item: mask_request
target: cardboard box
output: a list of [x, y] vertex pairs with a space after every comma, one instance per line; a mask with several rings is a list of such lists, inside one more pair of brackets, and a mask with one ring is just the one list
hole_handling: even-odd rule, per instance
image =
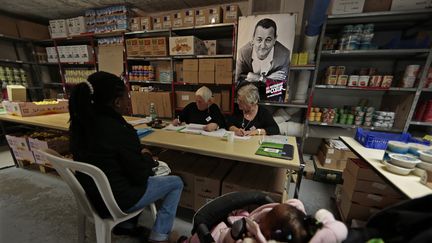
[[370, 165], [367, 164], [367, 163], [360, 159], [349, 159], [347, 164], [346, 169], [353, 177], [359, 180], [372, 181], [381, 183], [385, 183], [383, 179], [372, 169]]
[[347, 162], [347, 160], [343, 160], [333, 159], [326, 158], [322, 151], [319, 151], [317, 155], [319, 162], [323, 167], [330, 169], [340, 170], [341, 171], [345, 169]]
[[26, 164], [31, 164], [35, 163], [35, 160], [34, 155], [32, 151], [25, 150], [20, 148], [12, 147], [11, 148], [13, 153], [18, 163], [21, 167]]
[[400, 198], [402, 197], [401, 193], [397, 191], [391, 186], [386, 183], [375, 182], [371, 181], [367, 181], [356, 179], [349, 171], [345, 170], [342, 175], [344, 180], [342, 189], [347, 193], [349, 198], [351, 198], [354, 192], [362, 192], [381, 195], [388, 197], [396, 198]]
[[58, 62], [58, 57], [57, 52], [55, 48], [56, 47], [47, 47], [45, 48], [46, 50], [47, 58], [47, 62], [51, 63], [56, 62]]
[[[31, 151], [35, 151], [47, 149], [51, 149], [61, 154], [64, 154], [69, 152], [69, 138], [65, 135], [59, 134], [55, 134], [53, 138], [46, 139], [46, 141], [35, 138], [28, 137], [28, 143]], [[45, 162], [41, 161], [42, 165]]]
[[67, 38], [68, 36], [68, 31], [67, 24], [65, 19], [59, 19], [55, 20], [50, 20], [49, 23], [50, 34], [51, 38]]
[[413, 0], [409, 1], [405, 0], [392, 0], [392, 2], [390, 10], [393, 11], [402, 11], [420, 9], [424, 9], [430, 7], [430, 1], [424, 0]]
[[233, 62], [232, 58], [222, 58], [218, 59], [215, 59], [215, 71], [218, 72], [232, 72], [233, 68]]
[[183, 82], [187, 83], [191, 83], [195, 84], [199, 83], [199, 73], [196, 71], [187, 71], [183, 70], [182, 77], [183, 78]]
[[17, 102], [22, 101], [20, 102], [25, 102], [27, 98], [26, 88], [24, 86], [20, 85], [7, 85], [7, 90], [8, 100], [10, 101]]
[[68, 30], [69, 36], [77, 36], [83, 33], [85, 33], [87, 32], [87, 28], [85, 20], [86, 19], [82, 16], [78, 16], [80, 17], [71, 18], [66, 20], [67, 24], [67, 28]]
[[0, 23], [2, 23], [0, 26], [0, 34], [2, 34], [6, 36], [19, 37], [19, 33], [17, 25], [17, 20], [12, 18], [0, 15]]
[[351, 196], [350, 198], [348, 193], [347, 192], [348, 199], [355, 203], [368, 207], [373, 207], [381, 209], [386, 207], [397, 203], [401, 201], [403, 199], [397, 198], [393, 198], [380, 195], [362, 192], [354, 192]]
[[183, 27], [191, 27], [195, 25], [195, 11], [193, 10], [185, 10], [184, 12]]
[[233, 75], [232, 71], [227, 72], [217, 71], [215, 73], [215, 83], [218, 84], [232, 84], [233, 76]]
[[[326, 159], [335, 160], [342, 160], [344, 156], [343, 154], [344, 152], [343, 150], [335, 149], [337, 148], [330, 147], [330, 145], [324, 142], [321, 145], [321, 151]], [[325, 163], [329, 163], [331, 162], [327, 162]]]
[[163, 29], [163, 17], [161, 16], [157, 16], [159, 17], [153, 17], [153, 30], [159, 30]]
[[231, 105], [230, 98], [230, 92], [227, 90], [222, 90], [221, 93], [221, 110], [224, 112], [229, 112], [230, 110], [230, 103]]
[[[26, 38], [34, 40], [45, 40], [50, 38], [49, 30], [48, 26], [28, 21], [22, 20], [16, 20], [16, 25], [18, 29], [19, 35], [22, 38]], [[3, 21], [1, 25], [4, 25]], [[13, 28], [14, 24], [12, 27]]]
[[178, 11], [180, 12], [176, 12], [172, 14], [172, 27], [174, 28], [183, 27], [184, 25], [183, 26], [184, 16], [184, 12]]
[[223, 23], [236, 23], [238, 22], [238, 18], [240, 14], [240, 11], [238, 5], [232, 4], [234, 5], [228, 5], [224, 6], [223, 15]]
[[162, 21], [162, 28], [164, 29], [168, 29], [172, 28], [172, 22], [171, 15], [164, 15]]
[[93, 50], [91, 46], [87, 45], [79, 45], [79, 63], [87, 63], [92, 62], [94, 61]]
[[197, 160], [197, 163], [205, 163], [205, 167], [200, 168], [195, 175], [195, 194], [203, 196], [209, 198], [213, 198], [217, 197], [221, 195], [221, 187], [223, 179], [225, 178], [233, 167], [235, 162], [229, 160], [225, 160], [217, 158], [211, 157], [204, 157]]
[[214, 84], [215, 82], [215, 75], [214, 71], [201, 71], [200, 69], [199, 74], [198, 83], [209, 84]]
[[221, 93], [213, 93], [213, 103], [216, 104], [220, 109], [221, 107]]
[[179, 108], [183, 108], [188, 104], [195, 101], [195, 92], [185, 91], [177, 91], [175, 92], [176, 96], [176, 107]]
[[203, 25], [207, 25], [208, 23], [208, 9], [198, 9], [196, 10], [195, 11], [195, 26]]
[[152, 29], [153, 24], [152, 17], [148, 16], [144, 17], [141, 17], [140, 20], [140, 24], [141, 30], [152, 30], [153, 28]]
[[222, 184], [222, 188], [221, 195], [223, 195], [230, 192], [239, 191], [244, 191], [248, 189], [246, 188], [241, 185], [241, 180], [242, 182], [243, 178], [247, 176], [244, 172], [247, 170], [247, 164], [245, 163], [237, 163], [232, 169], [223, 181]]
[[219, 6], [215, 7], [211, 7], [207, 9], [207, 24], [215, 24], [222, 23], [222, 8]]
[[168, 56], [167, 45], [167, 41], [166, 37], [154, 37], [156, 38], [151, 38], [152, 44], [152, 56]]
[[140, 31], [141, 29], [141, 17], [136, 17], [134, 18], [130, 18], [130, 30], [133, 31]]
[[378, 212], [380, 210], [379, 209], [371, 207], [364, 206], [353, 202], [349, 200], [348, 196], [344, 193], [344, 190], [342, 190], [341, 199], [339, 203], [341, 212], [342, 219], [347, 223], [348, 223], [353, 219], [364, 220], [368, 220], [370, 216]]
[[392, 0], [365, 0], [364, 6], [363, 8], [363, 12], [370, 12], [385, 11], [389, 11], [392, 3]]
[[203, 55], [207, 53], [207, 50], [202, 40], [199, 39], [194, 36], [179, 36], [175, 37], [169, 37], [169, 41], [170, 55]]
[[184, 82], [183, 79], [183, 63], [176, 63], [174, 64], [175, 68], [175, 82]]
[[217, 51], [217, 41], [215, 40], [203, 40], [204, 43], [207, 49], [207, 55], [216, 55]]
[[5, 135], [6, 139], [10, 147], [17, 148], [21, 150], [25, 150], [30, 151], [30, 146], [29, 148], [27, 137], [23, 135]]
[[186, 71], [196, 71], [196, 73], [199, 69], [199, 60], [197, 59], [184, 59], [183, 62], [183, 70]]
[[329, 9], [331, 10], [330, 13], [334, 15], [343, 14], [362, 13], [365, 0], [332, 0], [331, 5]]
[[127, 55], [131, 57], [135, 56], [139, 56], [140, 52], [139, 39], [137, 38], [134, 38], [130, 39], [126, 39], [126, 47]]
[[13, 115], [25, 117], [28, 116], [33, 116], [51, 114], [64, 113], [68, 113], [68, 101], [59, 101], [54, 104], [45, 104], [47, 105], [42, 104], [38, 105], [32, 102], [17, 102], [3, 101], [2, 103], [4, 107], [8, 114]]
[[98, 47], [98, 70], [100, 71], [104, 71], [112, 73], [117, 75], [121, 75], [124, 69], [124, 62], [123, 57], [124, 47], [119, 45], [120, 46], [102, 46]]
[[131, 91], [131, 96], [132, 110], [133, 114], [149, 115], [149, 108], [151, 103], [155, 104], [157, 116], [163, 118], [167, 118], [172, 117], [171, 96], [169, 92], [149, 92], [135, 91]]
[[199, 194], [195, 194], [194, 201], [194, 209], [196, 213], [201, 207], [210, 202], [217, 197], [210, 197]]
[[215, 59], [199, 59], [199, 71], [213, 71], [214, 73], [215, 67]]

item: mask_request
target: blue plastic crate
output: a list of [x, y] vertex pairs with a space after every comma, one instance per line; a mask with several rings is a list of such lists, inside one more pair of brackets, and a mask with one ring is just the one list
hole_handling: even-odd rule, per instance
[[359, 143], [368, 148], [371, 148], [385, 150], [387, 146], [388, 141], [392, 140], [396, 141], [407, 142], [411, 139], [411, 135], [409, 133], [395, 134], [394, 133], [376, 132], [363, 130], [362, 128], [357, 128], [355, 138]]

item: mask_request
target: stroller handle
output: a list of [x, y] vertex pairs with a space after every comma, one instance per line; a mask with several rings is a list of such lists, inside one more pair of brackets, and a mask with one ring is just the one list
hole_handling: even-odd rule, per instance
[[275, 202], [265, 193], [260, 191], [245, 191], [241, 192], [234, 192], [223, 195], [217, 198], [206, 204], [197, 211], [193, 218], [193, 225], [192, 234], [197, 233], [201, 243], [208, 243], [215, 242], [211, 234], [210, 230], [214, 227], [219, 223], [227, 218], [228, 214], [237, 209], [239, 209], [249, 205], [255, 204], [260, 206], [266, 204]]

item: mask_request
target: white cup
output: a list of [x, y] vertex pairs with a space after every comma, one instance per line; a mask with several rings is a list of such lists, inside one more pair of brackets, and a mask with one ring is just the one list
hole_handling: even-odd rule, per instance
[[233, 131], [228, 131], [227, 133], [226, 131], [227, 140], [229, 143], [233, 143], [234, 142], [234, 138], [235, 134]]

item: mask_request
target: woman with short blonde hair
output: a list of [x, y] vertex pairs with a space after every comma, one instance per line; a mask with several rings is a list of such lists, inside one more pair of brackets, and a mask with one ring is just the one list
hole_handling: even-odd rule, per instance
[[274, 135], [280, 133], [279, 128], [272, 115], [265, 107], [258, 105], [259, 99], [259, 94], [258, 89], [254, 84], [249, 84], [241, 87], [237, 92], [237, 99], [238, 109], [236, 109], [233, 115], [227, 119], [227, 126], [230, 131], [234, 131], [237, 136], [269, 135]]

